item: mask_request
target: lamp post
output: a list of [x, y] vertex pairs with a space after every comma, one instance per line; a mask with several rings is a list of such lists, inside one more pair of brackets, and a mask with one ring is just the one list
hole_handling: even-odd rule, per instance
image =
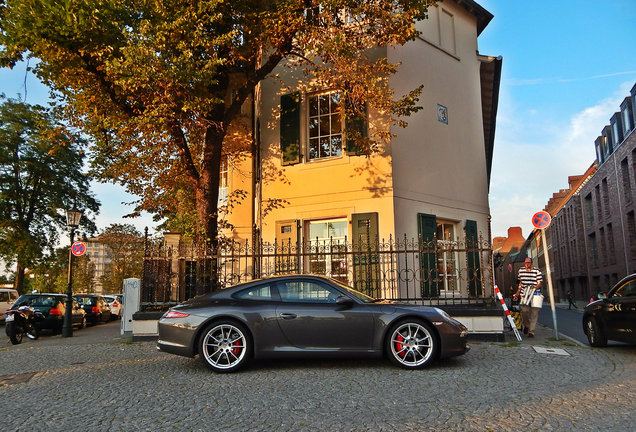
[[71, 210], [66, 210], [67, 225], [70, 229], [70, 240], [68, 268], [68, 282], [66, 304], [62, 330], [62, 337], [73, 337], [72, 319], [73, 297], [72, 284], [72, 262], [73, 260], [72, 247], [74, 240], [75, 229], [79, 226], [79, 223], [82, 216], [82, 211], [75, 209]]

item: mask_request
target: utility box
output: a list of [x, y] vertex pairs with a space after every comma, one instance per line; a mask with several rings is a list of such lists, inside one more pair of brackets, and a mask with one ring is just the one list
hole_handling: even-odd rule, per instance
[[121, 323], [121, 336], [130, 336], [133, 332], [133, 315], [140, 310], [140, 297], [141, 293], [140, 284], [140, 279], [136, 278], [128, 278], [123, 280], [123, 309]]

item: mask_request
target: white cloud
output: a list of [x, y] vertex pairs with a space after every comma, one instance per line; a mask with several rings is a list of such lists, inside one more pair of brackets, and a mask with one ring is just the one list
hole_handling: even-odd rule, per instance
[[[609, 122], [610, 117], [618, 110], [621, 102], [628, 95], [633, 82], [624, 84], [612, 95], [594, 105], [581, 110], [569, 118], [563, 120], [542, 118], [532, 119], [518, 115], [518, 110], [511, 109], [511, 104], [505, 102], [498, 117], [497, 132], [490, 193], [493, 237], [506, 236], [508, 228], [512, 226], [521, 226], [525, 237], [532, 231], [531, 218], [535, 212], [543, 209], [553, 194], [568, 187], [568, 176], [583, 174], [595, 159], [594, 141]], [[537, 130], [542, 131], [542, 135], [537, 135]]]

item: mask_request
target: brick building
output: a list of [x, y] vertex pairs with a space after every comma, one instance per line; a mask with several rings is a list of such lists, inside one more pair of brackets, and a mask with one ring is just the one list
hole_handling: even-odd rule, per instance
[[547, 232], [548, 242], [551, 256], [552, 276], [557, 297], [563, 297], [570, 288], [578, 299], [587, 299], [598, 292], [607, 290], [625, 275], [636, 272], [636, 137], [635, 128], [636, 84], [620, 106], [620, 111], [611, 116], [610, 125], [605, 126], [595, 142], [597, 161], [582, 176], [570, 177], [570, 188], [556, 193], [545, 208], [554, 218]]

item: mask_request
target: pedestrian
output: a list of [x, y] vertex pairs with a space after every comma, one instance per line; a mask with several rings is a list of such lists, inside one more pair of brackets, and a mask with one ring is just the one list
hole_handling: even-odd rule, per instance
[[566, 296], [566, 297], [568, 301], [568, 309], [570, 310], [572, 306], [576, 309], [578, 309], [577, 305], [576, 304], [573, 299], [573, 295], [571, 289], [567, 291]]
[[530, 338], [534, 337], [534, 333], [538, 317], [538, 313], [541, 307], [543, 297], [541, 293], [542, 275], [541, 271], [533, 267], [531, 258], [527, 257], [524, 261], [524, 267], [519, 269], [518, 276], [519, 282], [517, 290], [513, 297], [521, 297], [521, 311], [523, 326], [523, 333], [528, 335]]

